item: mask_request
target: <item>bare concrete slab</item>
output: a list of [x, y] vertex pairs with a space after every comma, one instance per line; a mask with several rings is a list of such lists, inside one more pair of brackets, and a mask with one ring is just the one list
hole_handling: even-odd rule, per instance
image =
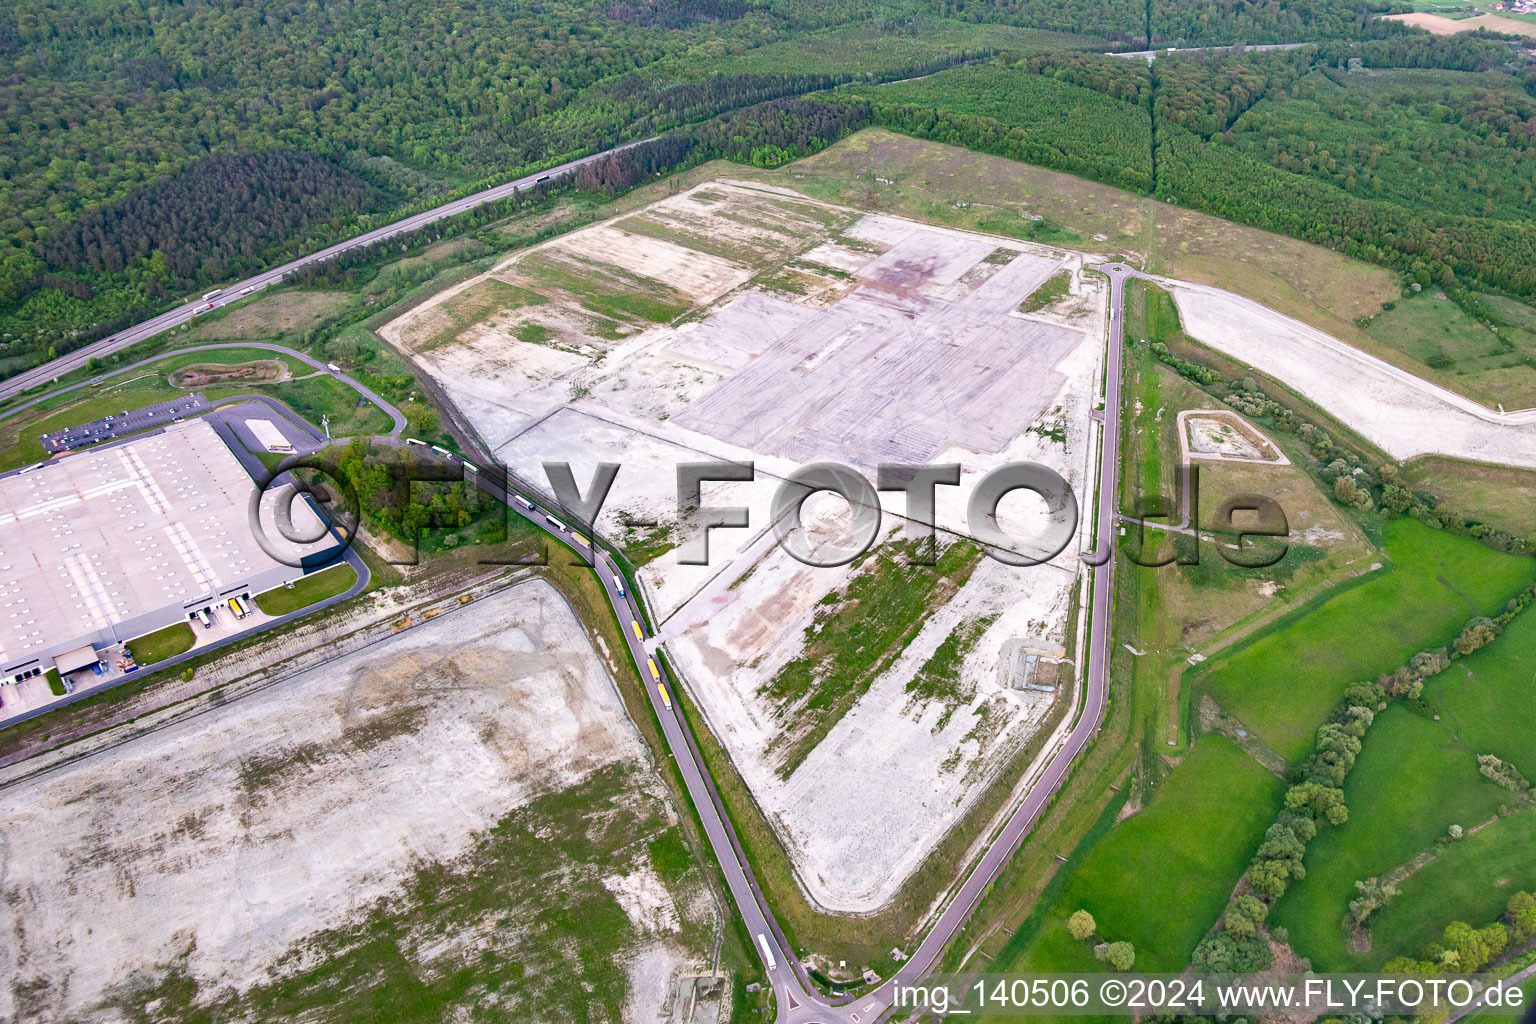
[[[1080, 333], [1006, 314], [1060, 265], [1052, 260], [1020, 254], [955, 303], [928, 296], [930, 286], [951, 287], [997, 247], [991, 244], [918, 229], [859, 273], [868, 282], [810, 320], [798, 316], [783, 336], [681, 414], [679, 424], [737, 445], [801, 461], [837, 457], [868, 467], [881, 462], [927, 462], [948, 442], [979, 452], [997, 452], [1044, 411], [1065, 380], [1053, 367], [1081, 341]], [[709, 343], [743, 352], [766, 334], [747, 318], [735, 317], [712, 326]]]

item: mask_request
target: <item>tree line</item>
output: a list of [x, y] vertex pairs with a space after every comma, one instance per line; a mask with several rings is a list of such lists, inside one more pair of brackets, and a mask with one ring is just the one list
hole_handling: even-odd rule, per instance
[[947, 11], [954, 17], [978, 21], [1005, 20], [1013, 24], [1094, 35], [1124, 46], [1117, 48], [1224, 46], [1236, 43], [1262, 44], [1341, 39], [1384, 38], [1413, 31], [1404, 25], [1371, 17], [1394, 9], [1387, 0], [1230, 0], [1217, 4], [1196, 0], [1160, 0], [1149, 5], [1139, 0], [948, 0]]
[[[869, 101], [874, 122], [906, 133], [1035, 163], [1325, 246], [1404, 272], [1422, 284], [1462, 282], [1521, 297], [1536, 298], [1536, 228], [1528, 214], [1536, 183], [1528, 171], [1536, 124], [1536, 100], [1529, 95], [1532, 53], [1512, 42], [1480, 33], [1448, 37], [1393, 38], [1297, 49], [1157, 60], [1150, 71], [1121, 59], [1076, 53], [1059, 59], [1043, 54], [952, 69], [916, 82], [851, 90]], [[1363, 73], [1395, 68], [1389, 76]]]

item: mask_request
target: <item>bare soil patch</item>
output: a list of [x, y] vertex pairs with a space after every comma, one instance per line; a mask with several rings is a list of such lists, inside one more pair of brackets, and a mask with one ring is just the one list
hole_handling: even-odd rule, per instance
[[1399, 21], [1428, 31], [1437, 35], [1450, 35], [1481, 29], [1486, 29], [1495, 32], [1536, 38], [1536, 25], [1515, 19], [1486, 14], [1463, 19], [1453, 19], [1426, 12], [1414, 12], [1385, 16], [1389, 20]]
[[1236, 413], [1223, 410], [1186, 410], [1179, 413], [1178, 422], [1182, 450], [1185, 458], [1203, 458], [1247, 462], [1286, 464], [1289, 460], [1262, 432]]
[[[277, 1020], [298, 1004], [316, 1021], [365, 1021], [397, 985], [444, 1020], [493, 1015], [522, 1020], [568, 1020], [597, 1005], [608, 1020], [652, 1021], [669, 1001], [676, 974], [706, 971], [713, 948], [713, 908], [695, 868], [661, 875], [649, 849], [662, 837], [678, 842], [676, 819], [611, 679], [568, 605], [549, 585], [536, 581], [458, 608], [256, 694], [0, 791], [0, 811], [7, 822], [0, 878], [0, 1018], [43, 1020]], [[471, 967], [481, 983], [471, 987], [442, 983]]]
[[272, 359], [232, 365], [224, 364], [194, 364], [183, 367], [170, 374], [169, 382], [172, 386], [192, 390], [220, 385], [273, 383], [289, 379], [290, 375], [286, 363], [280, 360]]

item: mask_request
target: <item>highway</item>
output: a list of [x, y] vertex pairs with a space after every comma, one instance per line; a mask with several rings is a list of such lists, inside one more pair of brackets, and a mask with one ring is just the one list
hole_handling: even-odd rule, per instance
[[[504, 198], [533, 186], [543, 179], [558, 177], [591, 162], [651, 140], [647, 138], [543, 170], [407, 217], [243, 280], [226, 285], [212, 301], [217, 304], [235, 300], [277, 283], [290, 272], [334, 257], [354, 247], [364, 246], [408, 232]], [[162, 332], [191, 321], [198, 312], [209, 307], [209, 301], [201, 300], [187, 303], [30, 370], [18, 374], [0, 383], [0, 401], [86, 365], [91, 358], [109, 355]]]
[[[1089, 647], [1083, 668], [1083, 706], [1068, 735], [1029, 792], [896, 976], [866, 995], [832, 1004], [816, 993], [768, 907], [697, 748], [675, 707], [680, 692], [656, 653], [655, 639], [635, 633], [646, 618], [609, 555], [573, 529], [574, 520], [501, 487], [492, 472], [467, 473], [480, 487], [593, 564], [661, 726], [662, 733], [756, 952], [763, 959], [777, 1003], [776, 1024], [873, 1024], [887, 1014], [897, 980], [912, 981], [936, 968], [947, 947], [1004, 869], [1099, 730], [1107, 701], [1114, 566], [1113, 543], [1117, 524], [1121, 371], [1125, 279], [1140, 274], [1121, 263], [1094, 267], [1108, 275], [1111, 288], [1106, 355], [1105, 404], [1092, 553], [1082, 557], [1093, 573], [1088, 625]], [[532, 176], [468, 197], [249, 280], [266, 285], [293, 267], [448, 216], [533, 183]], [[56, 365], [74, 358], [79, 366], [104, 344], [112, 352], [190, 317], [190, 305], [51, 363], [42, 380], [74, 367]], [[338, 376], [389, 413], [395, 422], [392, 436], [374, 440], [399, 447], [403, 419], [397, 410], [344, 373]], [[256, 347], [296, 356], [315, 367], [321, 364], [281, 346], [239, 343], [206, 348]], [[358, 563], [361, 588], [368, 574], [353, 551], [348, 558]], [[586, 161], [577, 161], [540, 174], [557, 174]], [[463, 451], [477, 451], [477, 445], [458, 439]]]
[[[350, 387], [392, 419], [391, 437], [398, 437], [406, 427], [406, 420], [403, 414], [374, 391], [342, 371], [331, 370], [328, 366], [309, 356], [286, 347], [270, 343], [243, 342], [217, 343], [181, 348], [132, 363], [122, 367], [114, 367], [110, 372], [112, 376], [120, 376], [136, 369], [163, 361], [170, 357], [190, 353], [231, 349], [253, 349], [273, 352], [303, 363], [316, 370], [330, 374]], [[43, 402], [97, 384], [98, 378], [54, 390], [0, 413], [0, 420], [7, 419]]]

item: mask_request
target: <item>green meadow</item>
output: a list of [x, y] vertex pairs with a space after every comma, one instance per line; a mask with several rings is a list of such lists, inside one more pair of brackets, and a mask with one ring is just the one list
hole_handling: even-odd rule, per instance
[[[1491, 818], [1513, 796], [1479, 774], [1475, 753], [1463, 745], [1426, 710], [1399, 702], [1378, 715], [1344, 790], [1351, 817], [1343, 826], [1325, 827], [1311, 843], [1304, 861], [1307, 877], [1290, 888], [1271, 913], [1269, 922], [1289, 928], [1291, 945], [1323, 971], [1362, 968], [1376, 959], [1349, 952], [1345, 918], [1349, 901], [1356, 896], [1355, 881], [1383, 875], [1429, 849], [1455, 824], [1467, 829]], [[1459, 662], [1448, 671], [1461, 671]]]
[[989, 971], [1069, 971], [1106, 969], [1095, 961], [1089, 944], [1076, 941], [1066, 932], [1065, 919], [1081, 908], [1091, 912], [1105, 941], [1131, 941], [1136, 949], [1136, 970], [1177, 972], [1186, 965], [1195, 946], [1218, 917], [1279, 806], [1284, 784], [1224, 737], [1210, 734], [1198, 740], [1171, 774], [1154, 789], [1150, 805], [1115, 826], [1083, 859], [1032, 936], [1016, 936]]
[[1457, 919], [1481, 927], [1503, 914], [1510, 895], [1520, 890], [1536, 892], [1536, 810], [1526, 809], [1507, 816], [1447, 847], [1441, 855], [1400, 883], [1400, 895], [1371, 919], [1372, 951], [1366, 959], [1374, 966], [1399, 955], [1422, 956], [1428, 944], [1440, 940], [1446, 925]]
[[1374, 679], [1405, 664], [1416, 652], [1448, 643], [1473, 616], [1500, 612], [1510, 598], [1536, 581], [1536, 560], [1499, 554], [1473, 540], [1431, 529], [1409, 518], [1391, 522], [1384, 531], [1387, 567], [1344, 587], [1282, 619], [1230, 653], [1217, 656], [1194, 670], [1194, 680], [1227, 710], [1285, 758], [1294, 762], [1308, 755], [1315, 732], [1350, 683]]

